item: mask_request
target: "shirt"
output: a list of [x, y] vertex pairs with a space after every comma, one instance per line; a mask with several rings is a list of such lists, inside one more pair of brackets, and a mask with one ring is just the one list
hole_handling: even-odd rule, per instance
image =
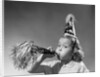
[[83, 62], [84, 61], [79, 62], [71, 61], [69, 63], [61, 65], [61, 62], [59, 61], [47, 61], [49, 62], [45, 62], [41, 63], [40, 67], [37, 69], [37, 73], [43, 72], [45, 74], [60, 74], [73, 73], [80, 73], [89, 72], [89, 71]]

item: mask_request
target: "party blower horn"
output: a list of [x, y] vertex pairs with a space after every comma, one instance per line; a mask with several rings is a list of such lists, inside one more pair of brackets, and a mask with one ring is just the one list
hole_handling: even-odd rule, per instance
[[40, 54], [46, 54], [55, 55], [55, 52], [53, 50], [51, 51], [48, 49], [38, 46], [34, 44], [34, 41], [25, 41], [19, 44], [14, 46], [12, 50], [11, 55], [10, 55], [13, 61], [15, 68], [20, 69], [27, 69], [27, 68], [30, 64], [31, 62], [31, 64], [35, 62], [34, 61], [37, 59], [37, 55]]

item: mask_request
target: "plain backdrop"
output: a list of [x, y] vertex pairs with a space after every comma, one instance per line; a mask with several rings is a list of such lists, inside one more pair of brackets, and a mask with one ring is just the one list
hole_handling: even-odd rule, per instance
[[28, 73], [25, 71], [19, 71], [15, 69], [9, 56], [12, 46], [25, 40], [33, 40], [37, 46], [38, 45], [47, 48], [48, 46], [52, 46], [55, 50], [59, 39], [63, 34], [64, 30], [65, 22], [66, 15], [70, 13], [74, 14], [77, 20], [75, 24], [76, 30], [77, 35], [83, 48], [85, 55], [84, 62], [89, 70], [92, 72], [96, 71], [95, 70], [95, 6], [93, 5], [86, 5], [66, 4], [47, 3], [29, 2], [18, 2], [6, 1], [4, 5], [4, 65], [5, 75], [24, 75]]

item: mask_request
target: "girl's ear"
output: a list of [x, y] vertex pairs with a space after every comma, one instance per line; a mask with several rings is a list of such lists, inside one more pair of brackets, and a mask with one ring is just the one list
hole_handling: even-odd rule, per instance
[[84, 52], [83, 52], [78, 39], [76, 39], [74, 46], [74, 50], [72, 56], [72, 60], [79, 62], [82, 61], [82, 60], [84, 56]]
[[81, 54], [78, 52], [74, 52], [72, 56], [72, 60], [79, 62], [83, 60], [81, 59], [83, 59]]
[[84, 52], [80, 49], [77, 48], [77, 45], [74, 49], [72, 56], [72, 60], [79, 62], [82, 61], [82, 60], [84, 56]]

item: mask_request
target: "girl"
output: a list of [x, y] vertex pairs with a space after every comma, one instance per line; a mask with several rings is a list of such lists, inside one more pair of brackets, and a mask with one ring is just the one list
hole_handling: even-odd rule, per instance
[[[44, 61], [45, 59], [49, 57], [50, 58], [54, 56], [47, 54], [43, 55], [45, 54], [40, 54], [40, 52], [37, 56], [37, 58], [34, 63], [30, 63], [29, 67], [30, 66], [29, 68], [28, 66], [28, 72], [31, 73], [37, 73], [52, 74], [68, 73], [76, 73], [89, 72], [89, 71], [85, 65], [82, 60], [83, 58], [83, 53], [80, 45], [79, 42], [78, 38], [76, 36], [74, 25], [75, 17], [71, 14], [69, 14], [66, 19], [66, 27], [64, 32], [64, 36], [59, 39], [59, 42], [55, 52], [56, 52], [57, 56], [56, 54], [57, 59], [53, 61], [45, 62]], [[51, 49], [50, 49], [51, 51], [53, 50]]]
[[75, 39], [77, 39], [70, 36], [68, 36], [60, 38], [58, 46], [56, 50], [58, 60], [54, 61], [46, 62], [42, 62], [45, 58], [49, 57], [53, 57], [52, 56], [44, 54], [39, 54], [37, 60], [33, 63], [35, 64], [32, 64], [31, 68], [29, 68], [28, 72], [31, 73], [38, 73], [51, 74], [66, 73], [78, 73], [85, 72], [89, 72], [89, 71], [86, 67], [84, 63], [82, 61], [83, 55], [81, 51], [80, 50], [76, 50], [76, 46], [75, 42], [76, 44]]

